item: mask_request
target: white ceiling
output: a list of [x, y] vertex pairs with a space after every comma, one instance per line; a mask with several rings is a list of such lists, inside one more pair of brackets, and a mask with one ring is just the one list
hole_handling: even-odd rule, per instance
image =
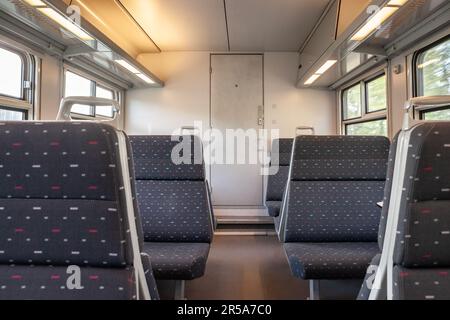
[[229, 41], [231, 51], [297, 51], [312, 29], [330, 0], [225, 0], [226, 11], [225, 15], [224, 0], [120, 0], [162, 51], [228, 51], [228, 40], [225, 16], [227, 16]]

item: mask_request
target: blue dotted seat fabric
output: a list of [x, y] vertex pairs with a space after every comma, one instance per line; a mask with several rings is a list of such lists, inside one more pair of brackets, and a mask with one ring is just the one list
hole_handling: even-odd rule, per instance
[[[145, 242], [144, 251], [149, 254], [156, 279], [166, 279], [189, 280], [199, 277], [204, 274], [212, 236], [211, 206], [206, 183], [201, 141], [198, 137], [190, 136], [183, 136], [175, 138], [171, 136], [130, 136], [136, 173], [137, 198], [142, 221]], [[184, 163], [175, 164], [172, 160], [172, 153], [186, 160]], [[185, 148], [178, 148], [181, 140], [186, 143]], [[189, 254], [179, 254], [184, 251]]]
[[[136, 289], [127, 218], [125, 207], [126, 197], [124, 192], [116, 130], [108, 125], [86, 122], [27, 122], [0, 122], [0, 299], [136, 299]], [[71, 265], [79, 266], [81, 273], [81, 288], [73, 289], [66, 287], [67, 269]]]
[[298, 136], [294, 142], [294, 151], [291, 177], [287, 202], [286, 218], [284, 234], [286, 252], [294, 275], [306, 279], [364, 278], [365, 271], [374, 255], [378, 252], [377, 237], [381, 210], [376, 203], [382, 200], [389, 152], [389, 140], [383, 137], [361, 136]]
[[289, 173], [289, 168], [292, 149], [293, 139], [287, 138], [283, 138], [281, 139], [274, 139], [272, 143], [271, 166], [272, 168], [278, 165], [278, 170], [276, 174], [268, 176], [266, 199], [266, 205], [268, 209], [268, 214], [273, 217], [277, 217], [279, 215], [284, 192], [285, 191]]
[[394, 299], [406, 300], [450, 300], [450, 294], [450, 221], [450, 124], [446, 122], [430, 122], [421, 124], [411, 129], [411, 136], [407, 156], [403, 189], [400, 202], [399, 218], [394, 255]]

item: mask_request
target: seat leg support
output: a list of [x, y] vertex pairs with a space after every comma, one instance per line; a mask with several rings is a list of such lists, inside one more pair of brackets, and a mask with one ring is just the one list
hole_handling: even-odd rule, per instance
[[320, 284], [319, 280], [309, 280], [309, 285], [310, 293], [309, 300], [320, 300], [319, 296], [320, 288]]
[[185, 300], [185, 281], [183, 280], [176, 280], [175, 282], [174, 295], [174, 299], [177, 300]]

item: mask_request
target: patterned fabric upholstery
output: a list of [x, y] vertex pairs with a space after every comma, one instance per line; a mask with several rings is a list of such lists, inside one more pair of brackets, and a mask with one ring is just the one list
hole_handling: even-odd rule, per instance
[[[202, 144], [199, 138], [195, 136], [132, 136], [131, 141], [133, 152], [136, 180], [205, 180], [205, 175], [202, 150]], [[186, 162], [179, 164], [175, 164], [172, 160], [172, 152]], [[187, 146], [184, 148], [180, 147]]]
[[395, 266], [393, 271], [394, 283], [393, 294], [395, 300], [450, 300], [450, 268], [414, 268], [404, 268], [400, 266]]
[[[0, 143], [2, 147], [0, 156], [0, 299], [136, 299], [136, 289], [127, 220], [123, 182], [116, 130], [108, 125], [89, 122], [28, 122], [0, 122]], [[68, 265], [80, 266], [82, 289], [68, 289], [64, 284], [69, 277]]]
[[276, 174], [268, 176], [268, 180], [266, 198], [266, 205], [270, 216], [275, 217], [279, 215], [281, 203], [288, 179], [290, 161], [292, 150], [293, 139], [283, 138], [285, 139], [274, 139], [272, 145], [272, 155], [271, 166], [279, 166], [278, 171]]
[[376, 203], [382, 200], [389, 149], [389, 139], [382, 137], [360, 136], [300, 136], [295, 139], [293, 161], [286, 210], [283, 214], [285, 221], [284, 235], [285, 247], [294, 274], [305, 279], [325, 279], [362, 278], [370, 261], [377, 252], [377, 237], [381, 210]]
[[190, 280], [204, 276], [206, 262], [209, 252], [210, 245], [207, 243], [191, 243], [151, 242], [146, 242], [144, 245], [145, 252], [149, 254], [152, 260], [152, 264], [155, 276], [158, 279], [175, 280]]
[[[209, 244], [212, 240], [212, 207], [209, 201], [207, 184], [205, 178], [203, 158], [197, 159], [199, 153], [202, 158], [202, 148], [201, 141], [195, 136], [184, 136], [188, 144], [182, 146], [187, 150], [191, 150], [191, 154], [186, 159], [187, 163], [173, 164], [171, 156], [174, 149], [183, 156], [184, 149], [178, 149], [177, 145], [181, 139], [175, 139], [170, 136], [130, 136], [136, 170], [136, 178], [137, 198], [142, 219], [145, 243], [144, 250], [150, 257], [155, 275], [159, 279], [182, 279], [187, 280], [203, 275], [209, 250], [202, 250], [205, 246], [209, 248]], [[184, 256], [181, 262], [176, 249], [187, 245], [198, 249], [193, 254]], [[174, 252], [166, 249], [172, 245]]]
[[81, 268], [81, 279], [82, 289], [69, 289], [67, 286], [68, 274], [68, 266], [37, 265], [0, 265], [0, 300], [14, 300], [18, 299], [25, 300], [83, 300], [87, 299], [94, 300], [123, 300], [136, 299], [133, 268], [95, 268], [85, 267]]
[[363, 278], [370, 261], [374, 255], [379, 251], [376, 242], [323, 242], [321, 243], [285, 243], [284, 245], [293, 275], [305, 279], [356, 279]]
[[395, 246], [394, 261], [397, 266], [394, 279], [394, 299], [450, 299], [450, 281], [448, 275], [450, 267], [450, 212], [450, 122], [433, 122], [431, 123], [423, 123], [411, 129], [410, 147], [408, 149], [403, 190], [400, 202], [399, 221]]
[[288, 221], [285, 232], [285, 238], [287, 242], [309, 241], [315, 242], [328, 241], [332, 242], [341, 241], [376, 241], [380, 216], [380, 208], [375, 204], [382, 199], [384, 181], [291, 181], [288, 203], [289, 208]]
[[388, 150], [389, 152], [389, 140], [383, 137], [361, 136], [298, 136], [295, 141], [295, 150], [293, 158], [292, 180], [306, 180], [333, 181], [337, 180], [350, 181], [385, 181], [386, 173]]
[[153, 241], [162, 242], [166, 241], [177, 242], [203, 242], [210, 243], [212, 236], [211, 232], [210, 209], [207, 196], [206, 186], [204, 181], [181, 181], [171, 180], [167, 181], [159, 180], [137, 180], [137, 196], [139, 200], [140, 210], [142, 216], [145, 241]]

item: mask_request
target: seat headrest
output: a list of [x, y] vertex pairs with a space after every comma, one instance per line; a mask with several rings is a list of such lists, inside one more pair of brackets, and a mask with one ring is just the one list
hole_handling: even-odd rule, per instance
[[272, 165], [289, 166], [290, 164], [292, 150], [293, 140], [295, 139], [289, 138], [281, 138], [279, 139], [274, 139], [272, 142], [271, 163]]
[[115, 267], [131, 264], [131, 252], [125, 226], [126, 216], [124, 193], [121, 188], [124, 182], [120, 168], [120, 159], [117, 134], [114, 128], [108, 125], [89, 122], [40, 122], [25, 121], [0, 123], [0, 144], [3, 148], [0, 157], [0, 263], [17, 264], [43, 264], [62, 265], [73, 264], [82, 266]]
[[323, 181], [344, 180], [385, 180], [390, 141], [385, 137], [373, 136], [310, 136], [297, 136], [294, 143], [294, 150], [291, 180], [303, 180], [310, 181], [319, 180]]
[[416, 178], [412, 183], [413, 193], [412, 198], [417, 201], [438, 200], [450, 200], [450, 140], [450, 122], [436, 122], [434, 123], [423, 123], [415, 129], [410, 138], [410, 145], [417, 151], [413, 156], [417, 157], [417, 161], [411, 161], [411, 165], [415, 165], [411, 169], [416, 170], [411, 174]]
[[133, 152], [136, 180], [204, 180], [205, 178], [202, 143], [199, 137], [190, 135], [180, 136], [159, 135], [153, 136], [130, 136], [130, 140]]

